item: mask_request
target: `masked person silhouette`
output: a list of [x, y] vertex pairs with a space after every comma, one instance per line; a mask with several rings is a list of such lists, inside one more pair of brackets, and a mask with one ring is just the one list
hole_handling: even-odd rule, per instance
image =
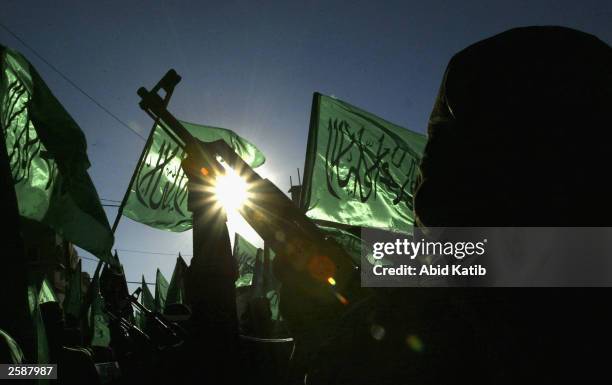
[[[456, 54], [448, 65], [429, 121], [428, 141], [421, 164], [421, 180], [415, 195], [415, 212], [420, 228], [461, 227], [498, 228], [521, 241], [504, 246], [507, 255], [512, 247], [516, 255], [528, 253], [530, 263], [539, 260], [550, 267], [548, 276], [532, 275], [525, 286], [574, 286], [611, 285], [611, 255], [591, 240], [610, 240], [610, 231], [600, 228], [612, 224], [612, 185], [607, 178], [612, 137], [612, 48], [592, 35], [564, 27], [526, 27], [513, 29], [476, 43]], [[532, 382], [565, 376], [571, 368], [586, 374], [585, 368], [597, 367], [595, 349], [612, 343], [608, 317], [601, 312], [609, 297], [604, 290], [587, 292], [583, 289], [541, 288], [537, 289], [449, 288], [441, 292], [441, 297], [448, 297], [444, 311], [457, 302], [464, 309], [456, 311], [466, 320], [463, 327], [455, 322], [436, 321], [440, 329], [470, 335], [471, 346], [462, 346], [450, 337], [445, 353], [457, 357], [452, 367], [468, 370], [477, 366], [493, 380], [526, 378]], [[563, 239], [529, 240], [530, 228], [555, 228], [547, 232], [584, 233], [587, 226], [590, 241], [570, 252], [546, 248]], [[528, 250], [529, 241], [538, 246], [536, 250]], [[521, 259], [510, 260], [509, 267]]]

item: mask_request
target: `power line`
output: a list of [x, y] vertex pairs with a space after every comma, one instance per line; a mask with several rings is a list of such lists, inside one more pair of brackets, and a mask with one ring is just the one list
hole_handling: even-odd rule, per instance
[[[177, 253], [157, 252], [140, 250], [126, 249], [115, 249], [118, 251], [132, 253], [143, 254], [164, 255], [172, 256], [176, 256], [179, 254]], [[181, 252], [181, 256], [192, 256], [194, 255], [186, 254], [182, 254]]]
[[32, 47], [4, 24], [0, 23], [0, 26], [17, 40], [24, 46], [29, 49], [32, 53], [77, 90], [106, 113], [119, 123], [144, 141], [147, 139], [123, 121], [108, 109], [96, 100], [73, 81], [65, 75], [57, 68], [53, 64], [48, 61]]
[[101, 204], [101, 206], [106, 207], [120, 207], [120, 205], [112, 204]]
[[[95, 262], [97, 263], [99, 261], [96, 259], [83, 256], [80, 256], [80, 258], [85, 260]], [[127, 283], [132, 284], [140, 284], [143, 282], [137, 281], [126, 281]], [[155, 283], [144, 282], [148, 285], [155, 285]]]
[[121, 201], [117, 200], [102, 198], [99, 199], [102, 201], [104, 201], [117, 203], [121, 203]]
[[[164, 255], [171, 256], [177, 256], [178, 254], [179, 253], [174, 253], [156, 252], [140, 250], [119, 249], [115, 249], [115, 250], [123, 252], [142, 254]], [[99, 262], [99, 260], [94, 258], [83, 256], [78, 256], [82, 259], [94, 262]], [[188, 254], [182, 254], [181, 252], [181, 256], [191, 257], [194, 255]]]
[[[80, 258], [85, 260], [95, 262], [96, 262], [97, 264], [98, 260], [93, 258], [82, 256], [80, 256]], [[132, 284], [140, 284], [143, 282], [137, 281], [126, 281], [127, 283]], [[155, 285], [155, 283], [152, 283], [144, 282], [148, 285]]]

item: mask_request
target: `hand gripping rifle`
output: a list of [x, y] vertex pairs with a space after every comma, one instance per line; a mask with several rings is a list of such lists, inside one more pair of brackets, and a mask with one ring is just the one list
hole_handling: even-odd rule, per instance
[[[141, 99], [139, 106], [164, 129], [184, 144], [189, 160], [201, 168], [203, 176], [210, 179], [206, 183], [214, 183], [214, 179], [225, 172], [221, 160], [244, 178], [249, 188], [249, 201], [238, 210], [249, 224], [276, 253], [275, 272], [285, 288], [289, 288], [300, 304], [298, 307], [305, 306], [309, 303], [315, 307], [336, 307], [341, 308], [352, 301], [360, 289], [358, 270], [347, 253], [335, 242], [327, 238], [303, 212], [280, 190], [268, 180], [263, 178], [241, 159], [228, 144], [221, 140], [205, 143], [194, 138], [189, 132], [167, 109], [169, 97], [182, 78], [173, 70], [169, 70], [150, 92], [142, 86], [137, 92]], [[163, 99], [159, 94], [160, 90], [166, 91]]]

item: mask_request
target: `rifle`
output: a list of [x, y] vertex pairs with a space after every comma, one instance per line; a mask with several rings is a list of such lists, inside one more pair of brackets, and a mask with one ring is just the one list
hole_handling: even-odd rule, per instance
[[[141, 99], [139, 105], [145, 112], [184, 147], [191, 161], [203, 169], [201, 177], [209, 178], [207, 183], [214, 183], [214, 178], [225, 173], [221, 160], [241, 176], [249, 186], [250, 200], [238, 210], [249, 224], [276, 253], [275, 270], [285, 288], [290, 288], [300, 302], [308, 302], [315, 307], [321, 305], [341, 308], [352, 301], [354, 297], [360, 296], [360, 289], [358, 268], [347, 253], [331, 239], [327, 239], [311, 220], [280, 190], [268, 180], [263, 178], [241, 159], [228, 144], [221, 140], [205, 143], [194, 138], [189, 132], [167, 109], [169, 98], [182, 78], [171, 68], [150, 92], [142, 86], [137, 92]], [[166, 91], [163, 99], [159, 94], [160, 90]]]
[[132, 305], [139, 310], [142, 316], [146, 318], [148, 322], [152, 322], [150, 329], [159, 331], [156, 335], [152, 335], [136, 326], [122, 314], [126, 312], [126, 309], [119, 309], [106, 306], [105, 311], [108, 315], [111, 321], [117, 323], [124, 333], [155, 350], [162, 350], [168, 347], [176, 347], [182, 344], [187, 336], [187, 332], [181, 327], [175, 323], [168, 321], [163, 315], [151, 311], [138, 302], [138, 297], [142, 289], [138, 287], [133, 294], [125, 296], [124, 300], [131, 310]]
[[[139, 286], [134, 293], [126, 298], [132, 306], [136, 307], [142, 316], [146, 317], [148, 322], [153, 322], [155, 327], [162, 331], [164, 336], [164, 344], [159, 344], [159, 346], [177, 346], [183, 343], [183, 342], [187, 336], [187, 332], [177, 324], [168, 320], [161, 314], [150, 310], [137, 301], [142, 289]], [[131, 328], [139, 331], [144, 334], [146, 334], [135, 326], [131, 324]]]

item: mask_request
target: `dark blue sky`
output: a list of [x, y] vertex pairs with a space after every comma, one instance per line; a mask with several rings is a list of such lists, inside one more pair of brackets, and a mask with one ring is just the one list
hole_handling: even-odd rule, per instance
[[[0, 7], [0, 20], [103, 105], [146, 137], [152, 122], [138, 107], [137, 88], [143, 85], [150, 87], [170, 68], [175, 68], [183, 77], [169, 108], [181, 119], [232, 129], [258, 146], [268, 157], [263, 173], [285, 191], [288, 187], [289, 174], [295, 176], [297, 167], [303, 168], [312, 93], [316, 91], [335, 96], [412, 130], [423, 132], [445, 67], [452, 54], [472, 43], [512, 27], [530, 25], [564, 25], [595, 34], [610, 45], [612, 41], [612, 2], [608, 1], [366, 1], [43, 1], [4, 1]], [[54, 93], [79, 124], [87, 136], [92, 167], [90, 173], [102, 198], [121, 200], [144, 142], [92, 104], [5, 31], [0, 28], [0, 43], [21, 51], [35, 65]], [[116, 236], [116, 248], [191, 254], [191, 232], [179, 234], [153, 230], [124, 218]], [[156, 266], [169, 278], [174, 264], [173, 256], [148, 255], [120, 252], [129, 279], [138, 279], [143, 272], [152, 281]], [[110, 223], [115, 219], [116, 210], [110, 207], [107, 211]], [[89, 271], [94, 263], [84, 262]]]

